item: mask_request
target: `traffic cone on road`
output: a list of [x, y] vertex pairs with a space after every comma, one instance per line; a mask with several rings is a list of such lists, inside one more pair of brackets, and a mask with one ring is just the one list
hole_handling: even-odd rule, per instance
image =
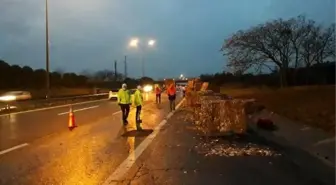
[[68, 127], [71, 132], [75, 127], [77, 127], [75, 123], [75, 118], [74, 113], [71, 106], [70, 107], [69, 114], [69, 118]]

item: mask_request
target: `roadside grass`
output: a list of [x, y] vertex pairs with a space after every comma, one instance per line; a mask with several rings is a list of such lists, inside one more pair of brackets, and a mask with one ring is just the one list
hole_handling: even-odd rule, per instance
[[[93, 88], [52, 88], [50, 91], [50, 96], [53, 97], [57, 97], [74, 96], [87, 95], [95, 93]], [[45, 97], [45, 93], [44, 89], [10, 89], [6, 90], [0, 90], [0, 94], [10, 91], [16, 91], [14, 90], [23, 91], [27, 91], [31, 92], [33, 98], [43, 98]], [[100, 89], [100, 93], [105, 93], [109, 91], [105, 89]]]
[[335, 85], [331, 86], [310, 86], [294, 87], [282, 89], [271, 89], [266, 87], [258, 88], [248, 88], [226, 87], [221, 87], [221, 93], [224, 93], [236, 98], [254, 98], [268, 109], [288, 118], [314, 127], [321, 128], [330, 134], [335, 135]]

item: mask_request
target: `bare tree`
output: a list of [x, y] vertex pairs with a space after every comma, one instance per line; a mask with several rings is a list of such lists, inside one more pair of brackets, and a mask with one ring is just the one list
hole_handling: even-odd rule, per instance
[[[329, 53], [330, 54], [332, 59], [335, 60], [336, 60], [336, 34], [334, 33], [331, 38], [329, 47], [327, 49]], [[335, 24], [331, 25], [334, 27], [335, 27]]]
[[238, 66], [245, 68], [249, 68], [255, 65], [263, 66], [267, 66], [270, 68], [271, 64], [276, 65], [280, 68], [281, 76], [281, 85], [286, 86], [287, 84], [286, 75], [289, 64], [292, 51], [290, 48], [291, 39], [290, 22], [288, 21], [284, 21], [280, 19], [272, 22], [267, 22], [266, 24], [262, 24], [252, 28], [246, 31], [240, 31], [235, 34], [228, 40], [226, 42], [222, 48], [222, 51], [224, 51], [224, 55], [227, 55], [229, 59], [229, 65]]
[[327, 59], [335, 60], [335, 24], [332, 24], [326, 29], [321, 32], [318, 40], [320, 48], [318, 50], [318, 54], [319, 52], [317, 63], [324, 63]]
[[231, 37], [226, 40], [221, 50], [228, 59], [228, 66], [240, 72], [244, 72], [253, 67], [255, 69], [259, 70], [264, 67], [266, 67], [271, 70], [275, 66], [279, 67], [280, 79], [280, 83], [282, 87], [287, 86], [287, 77], [289, 68], [292, 67], [296, 69], [300, 67], [304, 64], [308, 67], [315, 63], [321, 63], [328, 58], [335, 58], [335, 27], [333, 25], [326, 29], [321, 26], [316, 26], [314, 21], [306, 19], [304, 16], [300, 15], [301, 16], [287, 20], [278, 19], [261, 24], [244, 31], [240, 30]]

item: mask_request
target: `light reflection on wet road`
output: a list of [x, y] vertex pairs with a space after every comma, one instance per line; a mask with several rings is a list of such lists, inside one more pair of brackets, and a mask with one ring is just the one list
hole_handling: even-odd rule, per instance
[[[59, 184], [101, 184], [118, 167], [120, 163], [130, 155], [134, 157], [134, 150], [150, 132], [148, 130], [140, 134], [136, 131], [130, 131], [123, 137], [121, 131], [121, 114], [116, 114], [112, 116], [113, 112], [119, 111], [117, 106], [112, 102], [99, 103], [99, 108], [80, 112], [76, 114], [79, 127], [71, 132], [67, 130], [66, 125], [59, 125], [67, 122], [67, 116], [63, 117], [57, 116], [57, 113], [68, 110], [52, 110], [44, 112], [45, 115], [55, 115], [59, 118], [58, 122], [48, 121], [48, 118], [44, 118], [38, 123], [34, 123], [30, 122], [38, 120], [28, 115], [15, 120], [9, 125], [9, 121], [3, 121], [4, 117], [1, 118], [1, 134], [0, 138], [6, 138], [0, 142], [1, 147], [7, 146], [5, 141], [17, 138], [20, 142], [24, 139], [29, 138], [31, 142], [25, 147], [0, 156], [0, 184]], [[151, 100], [143, 107], [143, 129], [153, 129], [165, 116], [169, 107], [165, 99], [160, 109]], [[51, 135], [43, 136], [37, 140], [33, 137], [18, 137], [18, 135], [26, 131], [30, 132], [35, 129], [28, 126], [29, 123], [34, 126], [39, 125], [49, 125], [51, 128], [43, 127], [34, 130], [39, 131], [45, 134], [52, 128], [56, 128], [60, 129]], [[133, 125], [129, 128], [135, 128], [134, 120], [135, 118], [134, 108], [130, 113], [129, 122]], [[26, 118], [26, 125], [21, 121]], [[88, 106], [95, 106], [91, 104]]]

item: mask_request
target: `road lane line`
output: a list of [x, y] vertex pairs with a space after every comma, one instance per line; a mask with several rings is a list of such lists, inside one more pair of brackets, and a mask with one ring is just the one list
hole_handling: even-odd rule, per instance
[[100, 100], [97, 100], [81, 102], [76, 103], [72, 104], [68, 104], [56, 106], [43, 108], [35, 109], [24, 111], [15, 112], [8, 114], [1, 114], [0, 117], [2, 117], [10, 115], [14, 115], [28, 113], [41, 111], [53, 109], [59, 108], [68, 107], [72, 105], [79, 105], [91, 103], [103, 101], [107, 101], [109, 99], [104, 99]]
[[317, 146], [323, 144], [327, 144], [333, 142], [335, 142], [335, 137], [331, 138], [330, 138], [323, 140], [319, 141], [312, 145]]
[[123, 111], [118, 111], [116, 112], [115, 112], [111, 115], [115, 115], [121, 113]]
[[5, 150], [0, 151], [0, 155], [2, 155], [10, 152], [18, 149], [21, 148], [25, 147], [29, 145], [28, 143], [23, 143], [25, 144], [21, 144], [10, 148]]
[[[73, 112], [77, 112], [86, 110], [91, 109], [98, 108], [99, 106], [98, 104], [97, 106], [85, 107], [86, 108], [77, 109], [73, 110]], [[60, 116], [61, 115], [69, 114], [69, 112], [65, 112], [57, 114]]]
[[[167, 114], [171, 116], [167, 117], [159, 123], [159, 125], [155, 127], [154, 131], [141, 143], [140, 144], [133, 152], [129, 154], [129, 155], [116, 169], [106, 180], [103, 184], [104, 185], [117, 185], [122, 179], [131, 168], [133, 165], [143, 152], [149, 145], [154, 139], [158, 134], [163, 126], [167, 123], [167, 120], [175, 113], [173, 112]], [[176, 111], [181, 106], [184, 101], [184, 99], [182, 99], [180, 103], [176, 106]]]

